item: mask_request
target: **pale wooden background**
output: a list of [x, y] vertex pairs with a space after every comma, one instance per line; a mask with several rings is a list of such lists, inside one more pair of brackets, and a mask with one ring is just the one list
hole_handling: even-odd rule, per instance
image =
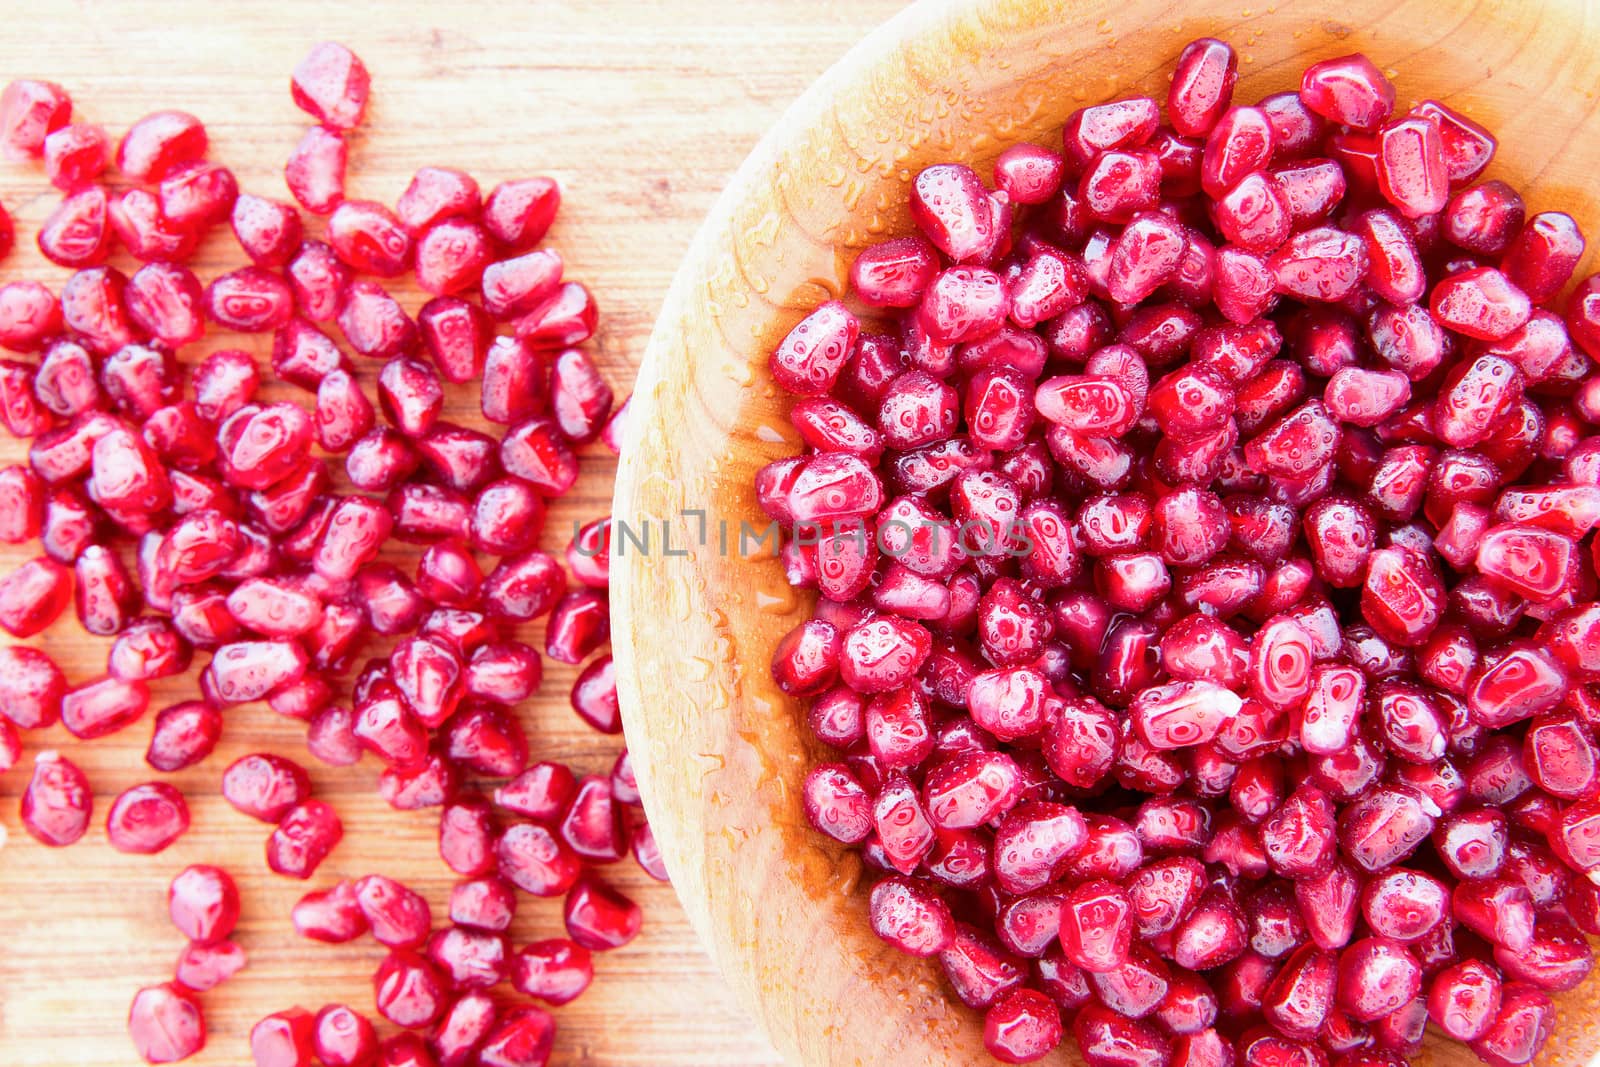
[[[208, 122], [216, 157], [234, 168], [248, 191], [284, 197], [280, 165], [307, 122], [287, 94], [288, 71], [312, 42], [342, 40], [362, 55], [373, 76], [373, 104], [352, 148], [350, 194], [392, 202], [419, 164], [462, 165], [483, 183], [540, 172], [560, 179], [566, 200], [551, 241], [597, 296], [604, 317], [594, 349], [609, 380], [625, 393], [677, 261], [728, 175], [789, 102], [861, 36], [902, 6], [897, 0], [699, 0], [481, 4], [13, 3], [0, 4], [0, 80], [32, 75], [62, 82], [85, 117], [117, 133], [140, 115], [163, 106], [191, 110]], [[440, 916], [452, 878], [435, 853], [436, 815], [392, 812], [375, 794], [375, 762], [335, 771], [306, 755], [298, 726], [254, 705], [229, 712], [226, 739], [209, 761], [170, 778], [190, 797], [194, 828], [161, 857], [122, 856], [104, 843], [103, 818], [118, 791], [158, 776], [141, 761], [151, 720], [87, 745], [56, 729], [29, 738], [23, 764], [0, 778], [0, 825], [10, 833], [0, 860], [0, 1067], [136, 1064], [122, 1021], [135, 988], [167, 978], [182, 941], [165, 917], [165, 885], [188, 862], [221, 862], [238, 877], [246, 904], [238, 938], [251, 954], [248, 970], [203, 998], [213, 1038], [196, 1065], [247, 1064], [246, 1033], [254, 1020], [274, 1010], [342, 1001], [371, 1014], [370, 974], [383, 951], [368, 939], [336, 947], [295, 938], [287, 911], [307, 885], [269, 875], [260, 856], [268, 828], [235, 812], [216, 794], [221, 768], [245, 751], [272, 750], [307, 763], [320, 796], [336, 803], [348, 836], [310, 885], [374, 871], [400, 876], [428, 895]], [[735, 1005], [696, 942], [669, 888], [653, 884], [627, 860], [610, 876], [647, 909], [646, 931], [626, 949], [597, 957], [598, 981], [583, 999], [556, 1012], [561, 1028], [553, 1064], [628, 1067], [767, 1067], [777, 1059]], [[95, 826], [82, 842], [64, 851], [41, 848], [19, 827], [16, 804], [36, 750], [60, 746], [89, 773], [96, 790]], [[591, 734], [566, 705], [573, 670], [548, 663], [546, 689], [524, 715], [535, 753], [596, 772], [607, 769], [621, 742]], [[32, 236], [57, 199], [36, 168], [0, 164], [0, 196], [23, 236], [0, 277], [65, 278], [34, 251]], [[573, 523], [608, 510], [613, 460], [597, 447], [586, 452], [578, 490], [552, 512], [545, 547], [563, 546]], [[102, 671], [105, 642], [84, 637], [71, 614], [39, 639], [77, 681]], [[517, 941], [560, 934], [559, 903], [523, 899]], [[230, 236], [220, 232], [201, 249], [202, 278], [243, 263]], [[193, 695], [187, 681], [158, 686], [154, 708]], [[1, 546], [6, 570], [34, 550]], [[3, 440], [0, 463], [22, 456], [20, 444]], [[451, 418], [472, 410], [469, 396], [456, 392]], [[209, 339], [198, 351], [240, 343], [232, 337]], [[542, 648], [542, 627], [527, 635]]]

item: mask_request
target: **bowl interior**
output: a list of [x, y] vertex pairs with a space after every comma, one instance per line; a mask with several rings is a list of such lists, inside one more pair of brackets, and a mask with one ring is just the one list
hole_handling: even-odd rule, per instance
[[[1172, 62], [1186, 41], [1205, 34], [1225, 38], [1241, 53], [1238, 101], [1296, 87], [1305, 64], [1359, 50], [1370, 54], [1397, 83], [1400, 109], [1433, 97], [1492, 127], [1503, 149], [1488, 173], [1523, 190], [1531, 211], [1561, 208], [1600, 234], [1600, 7], [1584, 0], [1498, 5], [1436, 0], [1349, 0], [1334, 11], [1302, 0], [1228, 10], [1140, 0], [1084, 0], [1069, 6], [1032, 0], [924, 0], [870, 36], [802, 97], [741, 169], [702, 228], [661, 311], [637, 386], [633, 432], [619, 474], [614, 515], [634, 536], [623, 537], [612, 586], [619, 687], [633, 758], [657, 837], [687, 910], [737, 990], [791, 1061], [810, 1064], [986, 1062], [978, 1019], [948, 993], [936, 963], [908, 959], [875, 938], [867, 926], [860, 859], [811, 831], [800, 809], [799, 786], [816, 752], [799, 706], [774, 688], [767, 668], [777, 638], [807, 616], [812, 601], [789, 590], [749, 485], [759, 466], [800, 449], [766, 365], [772, 347], [811, 307], [844, 291], [849, 263], [861, 246], [911, 229], [904, 205], [910, 179], [925, 164], [967, 160], [987, 179], [992, 158], [1016, 140], [1059, 145], [1059, 127], [1075, 108], [1135, 92], [1164, 97]], [[1543, 1061], [1564, 1066], [1588, 1063], [1600, 1044], [1593, 1020], [1600, 998], [1594, 980], [1560, 1000], [1561, 1025]], [[1477, 1062], [1464, 1048], [1430, 1038], [1428, 1056], [1441, 1063]]]

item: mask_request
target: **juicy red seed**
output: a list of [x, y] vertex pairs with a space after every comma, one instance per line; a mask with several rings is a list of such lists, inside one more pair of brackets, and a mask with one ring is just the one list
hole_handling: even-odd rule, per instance
[[200, 992], [207, 991], [227, 981], [247, 965], [247, 957], [243, 948], [231, 941], [224, 940], [212, 945], [192, 943], [186, 946], [180, 954], [174, 972], [175, 981], [184, 988]]
[[257, 267], [247, 267], [222, 276], [213, 281], [204, 294], [207, 316], [224, 327], [244, 332], [265, 332], [283, 326], [293, 313], [292, 293], [287, 285], [279, 276]]
[[637, 936], [642, 924], [642, 911], [636, 904], [592, 875], [583, 875], [567, 892], [564, 907], [564, 920], [569, 935], [576, 944], [594, 951], [604, 951], [620, 947]]
[[264, 753], [244, 756], [232, 763], [222, 775], [222, 794], [238, 811], [269, 823], [275, 823], [310, 795], [310, 781], [302, 767], [282, 757]]
[[343, 836], [343, 826], [333, 809], [320, 801], [309, 800], [288, 811], [267, 841], [267, 863], [274, 872], [299, 879], [309, 878]]
[[158, 197], [144, 189], [130, 189], [117, 194], [109, 203], [109, 219], [116, 237], [136, 259], [146, 262], [168, 260], [184, 261], [191, 257], [199, 236], [197, 232], [174, 225], [161, 215]]
[[311, 891], [304, 895], [292, 909], [291, 919], [298, 934], [311, 939], [334, 943], [349, 941], [367, 931], [368, 923], [356, 899], [354, 884], [348, 881], [340, 881], [329, 889]]
[[418, 284], [424, 291], [437, 295], [449, 295], [477, 286], [483, 270], [491, 260], [490, 238], [479, 225], [461, 220], [446, 220], [433, 225], [421, 234], [417, 241], [415, 255], [415, 268]]
[[109, 144], [104, 130], [100, 126], [84, 123], [74, 123], [53, 131], [46, 136], [43, 147], [47, 175], [51, 183], [64, 191], [70, 191], [102, 174], [109, 161]]
[[1222, 41], [1210, 38], [1201, 38], [1189, 43], [1178, 56], [1167, 102], [1170, 119], [1179, 134], [1190, 137], [1201, 137], [1208, 134], [1229, 105], [1236, 80], [1237, 58], [1232, 48]]
[[376, 940], [391, 947], [410, 948], [421, 944], [427, 937], [430, 927], [430, 912], [425, 899], [394, 880], [379, 875], [370, 875], [356, 882], [354, 887], [356, 901]]
[[241, 247], [257, 267], [266, 268], [283, 266], [300, 247], [302, 224], [298, 213], [290, 205], [247, 194], [239, 194], [233, 204], [230, 217], [232, 228]]
[[181, 111], [160, 111], [148, 115], [134, 123], [124, 136], [117, 149], [116, 167], [123, 175], [136, 182], [158, 182], [176, 165], [204, 157], [208, 142], [206, 131], [197, 118]]
[[504, 931], [509, 925], [516, 908], [515, 892], [510, 884], [494, 875], [457, 883], [450, 894], [449, 917], [453, 923], [493, 931]]
[[128, 681], [107, 677], [78, 686], [64, 694], [60, 708], [61, 721], [74, 736], [84, 739], [103, 737], [122, 730], [143, 716], [149, 705], [149, 689], [141, 680]]
[[519, 823], [508, 828], [501, 836], [496, 846], [497, 865], [500, 875], [524, 891], [536, 896], [559, 896], [571, 888], [581, 872], [581, 861], [562, 840], [545, 827], [529, 823]]
[[0, 96], [0, 147], [8, 159], [18, 160], [41, 157], [48, 134], [68, 124], [72, 109], [72, 102], [65, 90], [55, 83], [25, 79], [9, 82]]
[[1360, 54], [1323, 61], [1308, 67], [1303, 76], [1299, 94], [1306, 106], [1328, 120], [1366, 130], [1376, 129], [1391, 114], [1395, 98], [1394, 87], [1369, 59]]
[[187, 868], [174, 878], [169, 887], [168, 898], [169, 913], [174, 924], [189, 941], [203, 945], [212, 945], [228, 937], [238, 921], [240, 908], [238, 891], [231, 877], [220, 868], [206, 865], [196, 865]]
[[560, 204], [560, 189], [553, 179], [536, 177], [502, 182], [489, 192], [483, 203], [482, 222], [491, 235], [510, 252], [522, 252], [531, 248], [543, 238], [554, 220]]
[[565, 811], [576, 792], [576, 778], [564, 764], [548, 763], [534, 764], [510, 783], [495, 790], [494, 797], [496, 804], [510, 811], [544, 823], [553, 823]]
[[200, 1051], [206, 1044], [206, 1026], [200, 1006], [191, 994], [173, 983], [143, 988], [133, 997], [128, 1020], [129, 1035], [140, 1056], [148, 1063], [157, 1064], [181, 1061]]
[[394, 277], [404, 272], [409, 264], [413, 244], [411, 236], [391, 211], [378, 202], [363, 200], [344, 200], [334, 209], [327, 222], [326, 237], [328, 243], [340, 260], [356, 272], [384, 277]]
[[368, 99], [370, 77], [364, 65], [347, 47], [334, 42], [323, 42], [314, 46], [295, 67], [291, 79], [291, 91], [295, 104], [320, 122], [339, 130], [349, 130], [360, 124]]
[[574, 710], [586, 723], [599, 732], [609, 734], [621, 733], [622, 727], [616, 689], [615, 672], [610, 655], [595, 660], [582, 671], [574, 682], [570, 701]]
[[379, 1050], [379, 1038], [370, 1020], [346, 1006], [334, 1004], [323, 1007], [314, 1018], [311, 1038], [312, 1048], [318, 1060], [328, 1067], [360, 1067], [374, 1062]]
[[31, 835], [48, 846], [61, 847], [75, 843], [87, 830], [93, 806], [93, 796], [87, 778], [75, 764], [53, 752], [41, 752], [36, 756], [33, 774], [22, 795], [21, 820]]
[[189, 812], [182, 795], [176, 788], [165, 783], [149, 783], [130, 788], [116, 798], [107, 816], [107, 834], [112, 846], [120, 851], [141, 854], [149, 854], [163, 851], [187, 831], [190, 824]]

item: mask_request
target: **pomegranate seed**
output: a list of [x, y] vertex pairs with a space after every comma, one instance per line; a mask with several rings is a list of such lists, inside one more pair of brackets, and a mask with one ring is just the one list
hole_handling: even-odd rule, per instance
[[297, 933], [310, 939], [334, 943], [342, 943], [353, 939], [368, 931], [368, 923], [357, 902], [354, 883], [341, 880], [329, 889], [312, 891], [305, 894], [293, 908], [291, 917]]
[[102, 636], [110, 636], [120, 632], [127, 624], [137, 605], [138, 594], [132, 580], [118, 558], [102, 546], [90, 546], [79, 557], [75, 565], [76, 582], [74, 591], [78, 617], [86, 632]]
[[593, 980], [592, 954], [582, 946], [566, 939], [551, 939], [532, 943], [519, 950], [511, 960], [510, 979], [513, 986], [521, 993], [557, 1006], [572, 1002], [585, 991]]
[[558, 184], [550, 178], [537, 177], [503, 182], [495, 186], [484, 200], [482, 210], [482, 224], [494, 238], [510, 252], [524, 252], [538, 244], [550, 227], [559, 208], [560, 193]]
[[474, 223], [458, 220], [446, 220], [433, 225], [421, 234], [416, 243], [415, 266], [419, 288], [437, 295], [448, 295], [477, 286], [484, 268], [491, 260], [490, 239], [483, 229]]
[[1088, 1004], [1078, 1012], [1073, 1024], [1074, 1033], [1085, 1062], [1091, 1067], [1115, 1067], [1132, 1063], [1169, 1062], [1171, 1057], [1169, 1042], [1156, 1027], [1143, 1021], [1126, 1019], [1100, 1004]]
[[497, 863], [501, 875], [522, 890], [537, 896], [558, 896], [564, 894], [577, 879], [581, 869], [581, 862], [568, 846], [543, 826], [527, 823], [520, 823], [510, 827], [503, 833], [496, 846]]
[[516, 334], [518, 339], [532, 348], [540, 350], [578, 344], [591, 337], [596, 327], [598, 313], [591, 295], [585, 287], [577, 283], [568, 282], [563, 284], [541, 301], [533, 305], [517, 323]]
[[197, 992], [204, 992], [224, 983], [245, 967], [248, 961], [244, 949], [232, 941], [224, 940], [212, 945], [189, 943], [179, 955], [174, 974], [176, 982], [185, 988]]
[[310, 127], [290, 155], [285, 167], [285, 182], [295, 199], [305, 210], [318, 215], [330, 214], [343, 199], [348, 148], [339, 132], [320, 126]]
[[197, 232], [176, 226], [161, 215], [159, 201], [154, 194], [142, 189], [130, 189], [116, 195], [109, 201], [109, 220], [116, 236], [135, 258], [141, 261], [186, 260], [191, 257], [199, 236]]
[[187, 831], [190, 823], [189, 812], [180, 792], [166, 783], [149, 783], [126, 790], [116, 798], [107, 816], [107, 833], [111, 844], [120, 851], [142, 854], [149, 854], [163, 851]]
[[323, 42], [314, 46], [296, 66], [291, 79], [291, 91], [295, 104], [318, 121], [337, 130], [348, 131], [359, 125], [364, 114], [369, 93], [370, 77], [364, 65], [347, 47], [334, 42]]
[[1530, 1063], [1548, 1038], [1554, 1023], [1554, 1007], [1547, 995], [1540, 990], [1522, 983], [1508, 983], [1502, 990], [1500, 1007], [1488, 1029], [1470, 1045], [1474, 1053], [1487, 1063], [1500, 1067]]
[[231, 935], [239, 916], [239, 896], [232, 878], [220, 868], [206, 865], [196, 865], [187, 868], [172, 880], [168, 895], [169, 913], [174, 924], [185, 937], [198, 945], [214, 945]]
[[427, 937], [431, 923], [429, 908], [424, 898], [394, 880], [379, 875], [370, 875], [356, 882], [354, 886], [356, 901], [376, 940], [385, 945], [396, 948], [411, 948], [420, 945]]
[[108, 356], [134, 341], [135, 334], [128, 321], [124, 296], [126, 281], [123, 275], [111, 268], [94, 267], [77, 271], [63, 286], [60, 297], [64, 324], [78, 335], [85, 346], [94, 354]]
[[128, 681], [107, 677], [75, 687], [63, 695], [60, 707], [61, 721], [74, 736], [84, 739], [98, 738], [120, 731], [143, 716], [149, 705], [149, 689], [142, 681]]
[[561, 838], [582, 858], [592, 863], [610, 863], [621, 859], [628, 847], [626, 823], [612, 793], [609, 778], [587, 777], [581, 781], [570, 807], [560, 825]]
[[311, 1039], [312, 1049], [317, 1059], [328, 1067], [364, 1067], [375, 1062], [379, 1049], [379, 1041], [375, 1028], [367, 1018], [344, 1005], [331, 1004], [318, 1011], [313, 1021]]
[[985, 1013], [984, 1046], [1001, 1063], [1027, 1063], [1041, 1058], [1060, 1044], [1063, 1032], [1058, 1006], [1042, 993], [1029, 989], [1018, 989], [1008, 993]]
[[384, 1067], [437, 1067], [437, 1062], [423, 1039], [412, 1033], [401, 1033], [390, 1038], [381, 1044], [378, 1062]]
[[[890, 307], [909, 308], [917, 305], [937, 272], [938, 263], [935, 251], [924, 239], [909, 237], [877, 244], [862, 251], [851, 266], [851, 286], [863, 301], [874, 307]], [[997, 160], [997, 170], [1003, 165]], [[1057, 159], [1058, 179], [1060, 165]]]
[[486, 804], [478, 800], [466, 801], [458, 800], [446, 805], [440, 817], [439, 851], [447, 866], [458, 873], [469, 876], [481, 876], [493, 870], [495, 862], [493, 850], [496, 829], [492, 815]]
[[49, 134], [66, 125], [71, 115], [72, 102], [65, 90], [55, 83], [24, 79], [9, 82], [0, 96], [0, 148], [8, 159], [17, 160], [41, 157]]
[[1542, 212], [1532, 216], [1508, 244], [1501, 266], [1511, 283], [1526, 293], [1534, 303], [1546, 303], [1565, 287], [1582, 256], [1585, 246], [1584, 237], [1572, 217], [1560, 212]]
[[257, 1067], [310, 1067], [312, 1055], [313, 1017], [303, 1009], [298, 1007], [266, 1017], [258, 1022], [251, 1029], [250, 1040], [252, 1055]]
[[140, 1056], [149, 1064], [171, 1063], [186, 1059], [202, 1049], [206, 1042], [206, 1028], [201, 1008], [191, 994], [173, 983], [143, 988], [133, 997], [128, 1020], [129, 1035]]
[[332, 212], [327, 221], [326, 239], [339, 260], [358, 273], [387, 277], [394, 277], [404, 272], [410, 263], [413, 242], [411, 236], [391, 211], [381, 203], [365, 200], [342, 200]]
[[222, 718], [218, 711], [200, 700], [174, 704], [158, 713], [145, 761], [156, 770], [170, 773], [197, 763], [209, 755], [220, 738], [222, 730]]
[[487, 989], [499, 983], [506, 975], [506, 938], [500, 934], [458, 927], [451, 927], [434, 932], [427, 945], [428, 956], [457, 989]]
[[172, 224], [181, 227], [208, 226], [228, 216], [238, 196], [238, 183], [233, 173], [225, 167], [203, 160], [190, 160], [178, 164], [171, 168], [161, 180], [159, 190], [160, 215]]
[[143, 117], [131, 126], [118, 147], [116, 159], [117, 169], [131, 180], [145, 183], [160, 180], [177, 164], [203, 158], [208, 144], [208, 137], [202, 124], [192, 115], [178, 111], [159, 111]]
[[310, 795], [310, 782], [303, 768], [289, 760], [270, 754], [254, 754], [240, 758], [228, 767], [222, 778], [222, 794], [238, 811], [269, 823], [276, 823]]
[[508, 926], [515, 911], [515, 895], [511, 886], [501, 878], [490, 876], [457, 883], [451, 893], [449, 911], [451, 921], [458, 924], [502, 933]]
[[549, 1014], [535, 1007], [519, 1007], [506, 1012], [489, 1034], [477, 1052], [479, 1063], [484, 1067], [537, 1067], [548, 1062], [555, 1036], [556, 1024]]
[[59, 302], [52, 291], [41, 283], [32, 281], [16, 281], [0, 286], [0, 345], [18, 352], [31, 352], [41, 347], [46, 339], [59, 332], [61, 325], [61, 311]]
[[1303, 76], [1299, 94], [1306, 107], [1330, 121], [1365, 130], [1377, 129], [1392, 113], [1395, 97], [1394, 87], [1369, 59], [1359, 54], [1324, 61], [1308, 67]]
[[106, 190], [99, 185], [89, 185], [68, 194], [42, 226], [37, 237], [38, 249], [51, 261], [65, 267], [82, 268], [104, 262], [110, 252], [113, 233], [110, 223], [110, 203]]
[[592, 875], [581, 875], [567, 892], [564, 907], [564, 918], [568, 934], [575, 943], [594, 952], [622, 947], [636, 936], [642, 924], [642, 913], [637, 905]]
[[33, 774], [22, 796], [21, 817], [24, 826], [37, 840], [51, 847], [61, 847], [75, 843], [86, 832], [92, 812], [93, 796], [87, 778], [75, 764], [53, 752], [47, 751], [36, 755]]
[[300, 247], [302, 224], [298, 214], [290, 205], [241, 192], [234, 201], [231, 212], [231, 226], [241, 247], [257, 267], [269, 268], [283, 266]]
[[70, 191], [98, 177], [109, 163], [109, 143], [102, 127], [85, 123], [73, 123], [52, 131], [44, 139], [43, 152], [47, 176], [52, 184], [64, 191]]
[[1170, 120], [1178, 133], [1187, 137], [1202, 137], [1209, 133], [1228, 108], [1237, 76], [1237, 58], [1232, 48], [1225, 43], [1212, 38], [1201, 38], [1187, 44], [1178, 57], [1167, 101]]
[[205, 304], [208, 317], [225, 327], [243, 332], [264, 332], [282, 327], [293, 313], [292, 294], [286, 283], [278, 276], [258, 267], [247, 267], [219, 277], [205, 291]]
[[331, 806], [316, 800], [308, 800], [288, 811], [267, 841], [267, 865], [276, 873], [300, 879], [309, 878], [343, 836], [343, 826]]
[[[351, 275], [349, 269], [336, 257], [329, 245], [316, 241], [308, 241], [301, 245], [287, 264], [286, 271], [299, 313], [312, 322], [333, 321], [341, 307], [345, 291], [350, 285]], [[298, 238], [298, 229], [293, 236]]]

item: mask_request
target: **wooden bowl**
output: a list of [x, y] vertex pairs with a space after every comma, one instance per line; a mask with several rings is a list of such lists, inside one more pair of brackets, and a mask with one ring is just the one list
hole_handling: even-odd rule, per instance
[[[912, 175], [935, 161], [966, 160], [985, 174], [998, 151], [1020, 139], [1058, 146], [1060, 125], [1074, 108], [1138, 91], [1164, 100], [1171, 64], [1184, 43], [1201, 34], [1225, 38], [1240, 52], [1239, 100], [1296, 87], [1305, 64], [1361, 49], [1395, 78], [1402, 110], [1423, 97], [1440, 99], [1495, 129], [1503, 148], [1490, 173], [1522, 189], [1532, 210], [1560, 207], [1600, 236], [1600, 3], [1348, 0], [1332, 6], [1293, 0], [1234, 7], [1138, 0], [935, 2], [924, 0], [868, 37], [797, 102], [738, 172], [693, 243], [660, 314], [637, 384], [634, 429], [619, 473], [614, 515], [635, 532], [612, 570], [615, 651], [624, 719], [642, 791], [674, 883], [703, 939], [786, 1058], [807, 1065], [984, 1063], [980, 1021], [948, 992], [937, 964], [910, 959], [877, 940], [867, 926], [861, 861], [811, 830], [800, 809], [799, 786], [816, 753], [799, 707], [773, 687], [768, 666], [777, 638], [806, 616], [811, 602], [789, 590], [769, 542], [740, 551], [740, 525], [766, 526], [749, 486], [760, 465], [799, 450], [781, 397], [767, 374], [767, 355], [786, 331], [818, 302], [844, 292], [849, 262], [862, 245], [911, 230], [904, 204]], [[1560, 1024], [1543, 1062], [1576, 1067], [1596, 1055], [1600, 986], [1594, 981], [1562, 999]], [[1440, 1063], [1476, 1063], [1461, 1046], [1431, 1039], [1427, 1056]]]

